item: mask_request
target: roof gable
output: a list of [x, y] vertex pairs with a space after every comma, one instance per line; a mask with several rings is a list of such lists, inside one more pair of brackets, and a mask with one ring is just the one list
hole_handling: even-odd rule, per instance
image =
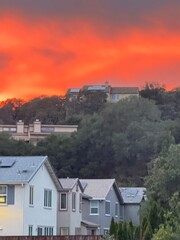
[[85, 186], [84, 189], [84, 194], [85, 194], [92, 197], [94, 199], [102, 199], [102, 200], [106, 199], [107, 196], [111, 188], [113, 187], [115, 192], [117, 196], [121, 203], [122, 201], [122, 199], [120, 195], [121, 195], [119, 190], [116, 184], [115, 179], [81, 179], [80, 181], [83, 186]]
[[28, 183], [32, 179], [39, 169], [43, 164], [45, 165], [49, 173], [57, 188], [58, 189], [60, 189], [60, 184], [55, 174], [49, 161], [47, 156], [12, 156], [4, 157], [0, 156], [0, 162], [3, 162], [3, 166], [7, 164], [8, 165], [10, 165], [9, 163], [14, 163], [7, 167], [0, 167], [0, 183], [3, 184], [24, 184]]
[[130, 187], [124, 188], [126, 187], [122, 188], [124, 187], [120, 188], [119, 187], [124, 203], [127, 204], [140, 204], [143, 199], [145, 198], [145, 194], [146, 188], [140, 187]]
[[81, 183], [78, 178], [60, 178], [59, 181], [61, 185], [63, 190], [72, 190], [76, 185], [77, 183], [80, 188], [82, 192], [83, 191], [83, 187], [82, 187]]

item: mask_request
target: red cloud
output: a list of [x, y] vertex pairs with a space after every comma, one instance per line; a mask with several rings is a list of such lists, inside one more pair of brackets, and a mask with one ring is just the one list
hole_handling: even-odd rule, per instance
[[[0, 22], [0, 27], [1, 31], [0, 38], [0, 75], [1, 81], [0, 94], [0, 98], [15, 97], [27, 98], [42, 95], [62, 95], [69, 87], [80, 87], [85, 84], [100, 84], [106, 80], [110, 81], [111, 85], [130, 86], [141, 86], [148, 81], [157, 81], [168, 86], [174, 87], [179, 84], [180, 73], [178, 67], [180, 64], [180, 33], [177, 32], [171, 33], [162, 28], [151, 29], [147, 30], [130, 28], [123, 33], [120, 31], [113, 35], [104, 37], [101, 33], [94, 29], [90, 22], [86, 21], [75, 21], [61, 22], [54, 19], [36, 22], [26, 21], [11, 15], [3, 18]], [[1, 55], [8, 56], [5, 60], [1, 59]], [[6, 60], [6, 64], [2, 63]]]

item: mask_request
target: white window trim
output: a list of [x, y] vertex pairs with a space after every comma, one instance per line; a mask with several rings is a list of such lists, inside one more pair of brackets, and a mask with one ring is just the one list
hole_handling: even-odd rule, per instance
[[[63, 211], [67, 211], [68, 209], [68, 196], [66, 192], [61, 192], [60, 195], [60, 210]], [[65, 194], [66, 196], [66, 208], [61, 208], [61, 195], [62, 195]]]
[[[72, 211], [75, 212], [76, 210], [76, 192], [72, 192]], [[74, 205], [74, 206], [73, 207], [73, 205]]]
[[29, 187], [29, 206], [32, 206], [30, 207], [34, 206], [34, 187], [35, 186], [31, 185]]
[[79, 211], [81, 214], [82, 210], [82, 194], [80, 192], [79, 197]]
[[[110, 216], [111, 212], [111, 201], [109, 200], [105, 200], [105, 214], [106, 216]], [[110, 213], [106, 213], [106, 203], [109, 203], [110, 205]]]
[[[99, 201], [97, 200], [90, 200], [90, 215], [99, 215]], [[95, 201], [97, 202], [97, 211], [98, 209], [97, 213], [91, 213], [92, 205], [91, 207], [92, 202], [96, 202]]]
[[[44, 208], [48, 209], [52, 209], [52, 191], [53, 190], [45, 188], [44, 191]], [[51, 193], [51, 203], [50, 201], [51, 205], [51, 206], [47, 206], [45, 204], [45, 192], [46, 190], [49, 196], [50, 191]], [[48, 205], [48, 198], [47, 200], [47, 205]]]
[[[115, 217], [119, 217], [119, 203], [117, 202], [115, 202]], [[117, 210], [118, 214], [116, 214], [116, 207], [117, 205]]]
[[4, 198], [5, 196], [6, 202], [0, 202], [0, 205], [7, 205], [8, 203], [8, 189], [7, 185], [0, 185], [0, 186], [5, 187], [6, 191], [6, 193], [2, 193], [0, 194], [0, 198]]

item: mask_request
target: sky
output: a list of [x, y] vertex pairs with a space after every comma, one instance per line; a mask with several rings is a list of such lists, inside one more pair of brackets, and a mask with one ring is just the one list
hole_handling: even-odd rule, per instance
[[122, 87], [135, 86], [142, 88], [146, 82], [157, 82], [161, 85], [164, 85], [169, 90], [180, 85], [180, 0], [60, 0], [0, 0], [0, 100], [4, 100], [12, 97], [27, 99], [43, 95], [64, 95], [68, 88], [78, 88], [88, 84], [102, 85], [107, 81], [113, 86], [118, 86]]

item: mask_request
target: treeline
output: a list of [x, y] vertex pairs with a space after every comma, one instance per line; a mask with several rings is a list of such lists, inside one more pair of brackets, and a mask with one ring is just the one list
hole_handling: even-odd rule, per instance
[[[141, 223], [139, 227], [132, 226], [132, 223], [119, 223], [117, 224], [112, 221], [110, 232], [114, 240], [179, 240], [180, 232], [180, 137], [180, 90], [166, 91], [162, 86], [151, 84], [147, 84], [144, 89], [140, 91], [140, 98], [135, 97], [126, 99], [114, 104], [108, 104], [105, 100], [105, 96], [99, 96], [95, 93], [86, 97], [86, 101], [81, 102], [77, 101], [70, 102], [57, 96], [46, 98], [38, 98], [26, 103], [19, 101], [8, 102], [4, 107], [0, 109], [0, 118], [2, 123], [15, 123], [18, 119], [22, 119], [25, 123], [29, 123], [38, 118], [44, 123], [48, 123], [52, 124], [63, 123], [79, 124], [79, 130], [70, 137], [65, 137], [52, 135], [40, 142], [36, 146], [20, 141], [15, 141], [5, 134], [0, 134], [0, 155], [6, 156], [15, 155], [47, 155], [59, 177], [100, 178], [115, 178], [120, 186], [145, 186], [147, 189], [147, 196], [148, 200], [142, 208]], [[95, 104], [98, 98], [99, 104]]]
[[[11, 99], [3, 103], [3, 106], [0, 107], [0, 124], [15, 124], [19, 120], [23, 120], [27, 124], [31, 123], [38, 118], [43, 124], [78, 124], [84, 117], [84, 115], [91, 115], [100, 112], [107, 105], [105, 92], [98, 92], [81, 91], [75, 100], [69, 101], [69, 96], [67, 95], [63, 97], [58, 96], [46, 97], [39, 97], [27, 102], [19, 99]], [[167, 120], [169, 119], [174, 120], [180, 117], [180, 89], [177, 88], [172, 91], [166, 91], [163, 87], [156, 83], [147, 83], [144, 88], [140, 92], [140, 96], [147, 99], [154, 100], [159, 109], [161, 113], [161, 120]]]
[[[38, 118], [44, 123], [43, 116], [47, 123], [59, 123], [60, 116], [64, 116], [64, 121], [74, 123], [78, 121], [79, 125], [78, 132], [67, 138], [53, 135], [38, 143], [36, 147], [27, 144], [23, 142], [17, 142], [4, 135], [0, 135], [0, 155], [47, 155], [52, 163], [59, 177], [101, 178], [110, 178], [115, 177], [121, 185], [135, 185], [142, 186], [144, 183], [144, 178], [147, 174], [147, 164], [157, 157], [171, 145], [180, 143], [180, 92], [177, 88], [174, 92], [166, 92], [163, 88], [156, 85], [148, 85], [141, 92], [141, 98], [136, 97], [123, 100], [115, 104], [109, 104], [102, 101], [95, 113], [89, 114], [90, 109], [86, 113], [85, 106], [90, 105], [90, 100], [82, 103], [84, 107], [82, 112], [76, 115], [72, 114], [66, 119], [61, 110], [59, 110], [59, 116], [57, 110], [64, 106], [65, 101], [58, 97], [35, 99], [19, 107], [19, 115], [21, 120], [28, 121]], [[168, 109], [173, 109], [173, 117]], [[93, 102], [91, 106], [95, 105], [94, 95]], [[75, 104], [75, 102], [70, 102], [67, 104]], [[15, 110], [17, 114], [18, 106]]]

